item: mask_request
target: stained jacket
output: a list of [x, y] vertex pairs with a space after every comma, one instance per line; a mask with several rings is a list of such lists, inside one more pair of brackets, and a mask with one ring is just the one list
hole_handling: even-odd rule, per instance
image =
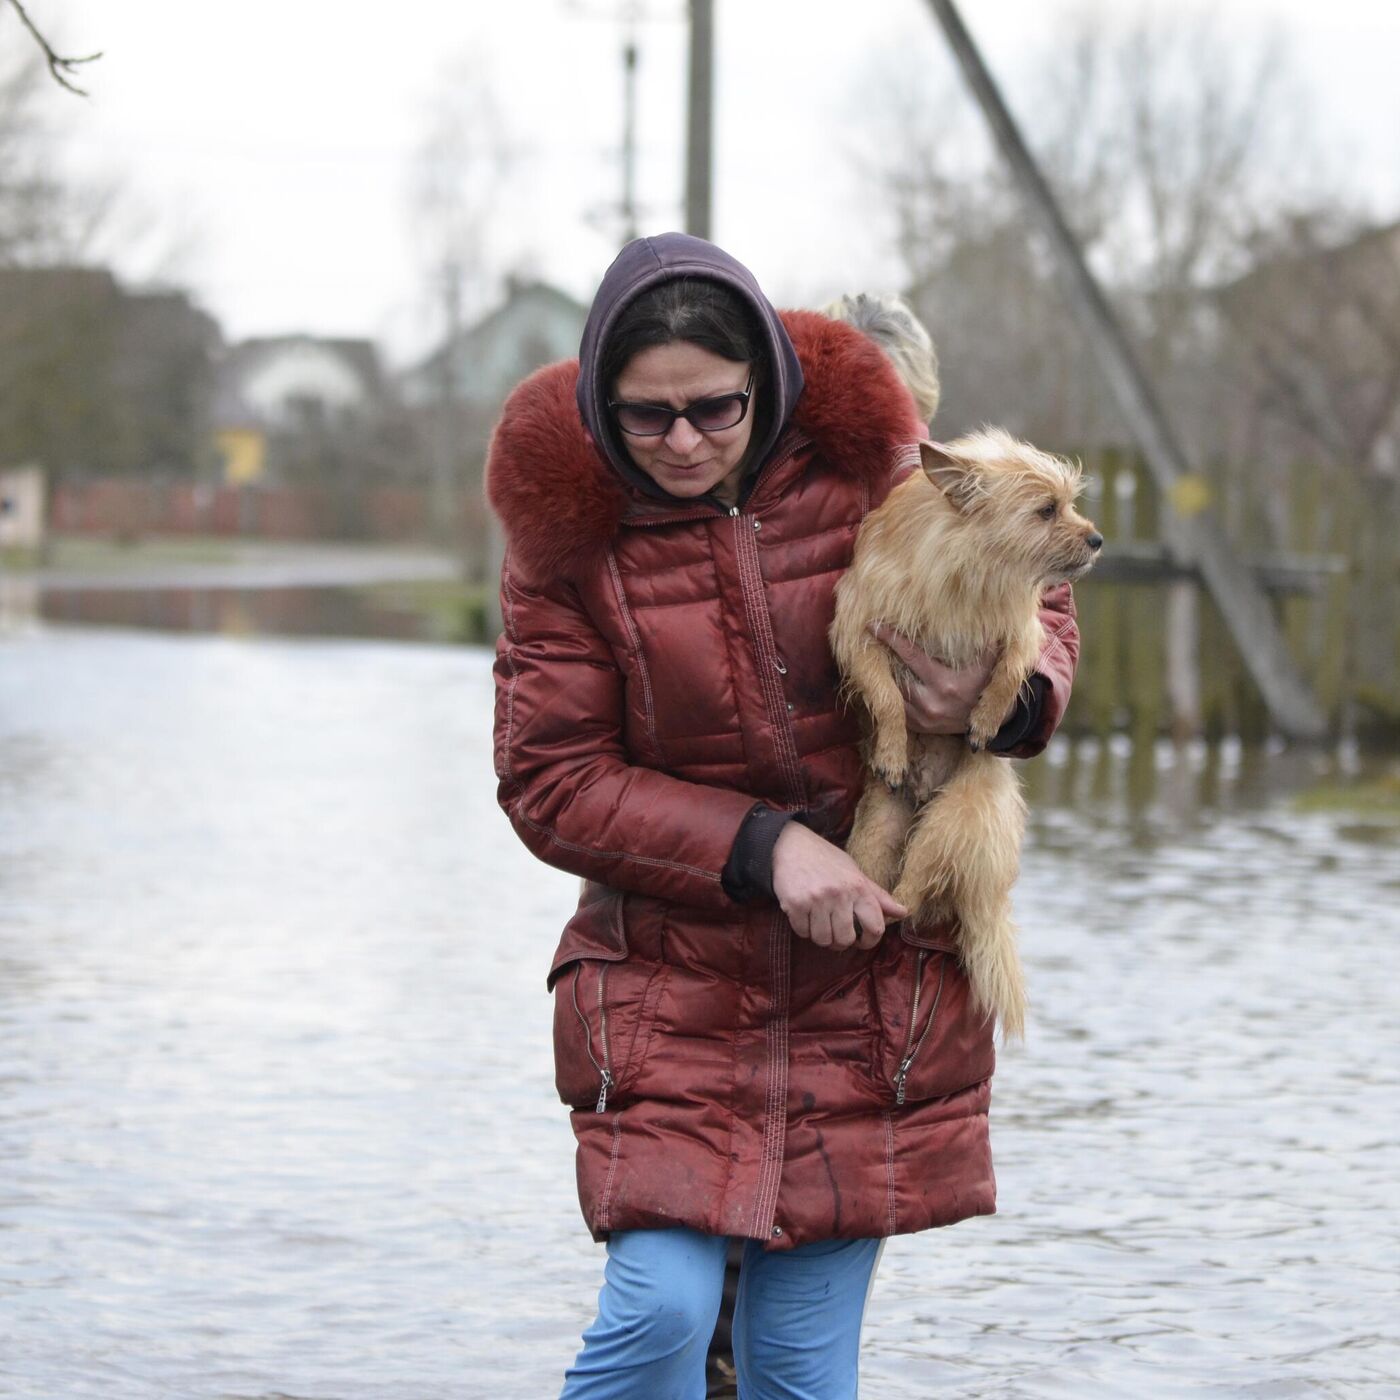
[[[986, 1118], [994, 1056], [991, 1030], [973, 1011], [948, 928], [898, 926], [872, 951], [823, 949], [796, 935], [772, 899], [735, 901], [722, 879], [739, 831], [756, 802], [795, 813], [838, 843], [847, 833], [861, 785], [857, 719], [837, 702], [838, 680], [827, 643], [834, 591], [861, 520], [917, 457], [913, 406], [882, 353], [853, 328], [797, 311], [774, 319], [770, 335], [791, 347], [802, 386], [736, 506], [658, 498], [629, 478], [581, 421], [579, 364], [566, 361], [535, 373], [508, 399], [489, 454], [488, 492], [506, 531], [495, 753], [500, 802], [525, 844], [540, 857], [589, 881], [551, 962], [557, 1091], [573, 1110], [580, 1200], [590, 1231], [678, 1225], [790, 1247], [821, 1238], [888, 1236], [994, 1211], [995, 1197]], [[1017, 754], [1041, 749], [1064, 711], [1078, 650], [1069, 589], [1046, 599], [1041, 713]]]

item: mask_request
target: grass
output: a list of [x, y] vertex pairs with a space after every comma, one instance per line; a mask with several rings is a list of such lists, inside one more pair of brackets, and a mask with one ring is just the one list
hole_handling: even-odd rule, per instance
[[0, 551], [0, 567], [22, 571], [43, 570], [115, 575], [173, 564], [232, 564], [244, 561], [261, 561], [313, 551], [317, 553], [340, 552], [352, 555], [358, 550], [387, 550], [405, 554], [429, 547], [398, 541], [293, 540], [246, 536], [206, 535], [146, 535], [130, 541], [113, 536], [55, 534], [49, 537], [47, 550], [12, 548]]
[[1306, 813], [1337, 813], [1400, 821], [1400, 773], [1392, 772], [1354, 781], [1322, 784], [1301, 793], [1294, 799], [1295, 810]]
[[458, 580], [416, 580], [412, 581], [391, 581], [355, 586], [350, 590], [371, 606], [416, 614], [423, 618], [423, 634], [429, 639], [454, 643], [481, 643], [486, 641], [487, 589], [485, 585], [468, 583]]
[[122, 541], [109, 536], [52, 535], [46, 550], [13, 548], [0, 552], [0, 564], [7, 568], [21, 570], [46, 569], [114, 574], [147, 568], [154, 564], [185, 563], [231, 563], [244, 556], [239, 541], [217, 536], [146, 537], [133, 541]]

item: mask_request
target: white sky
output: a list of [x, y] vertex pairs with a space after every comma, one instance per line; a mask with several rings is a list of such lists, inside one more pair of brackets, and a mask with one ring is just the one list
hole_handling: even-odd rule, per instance
[[[160, 275], [189, 286], [233, 338], [295, 330], [380, 338], [398, 363], [424, 349], [434, 326], [407, 196], [411, 159], [446, 74], [471, 66], [488, 73], [520, 155], [491, 232], [492, 262], [540, 274], [586, 300], [616, 244], [585, 217], [618, 195], [621, 106], [619, 51], [624, 0], [397, 0], [391, 4], [349, 0], [126, 0], [29, 0], [29, 11], [65, 53], [105, 52], [87, 71], [88, 103], [56, 91], [46, 102], [75, 165], [121, 184], [127, 211], [103, 249], [130, 278]], [[843, 133], [859, 116], [856, 79], [884, 54], [941, 89], [959, 86], [924, 0], [716, 0], [719, 83], [714, 238], [750, 264], [774, 299], [787, 304], [897, 281], [883, 230], [866, 217]], [[1218, 0], [1217, 8], [1241, 31], [1271, 23], [1286, 30], [1324, 128], [1379, 213], [1400, 215], [1400, 5], [1358, 0]], [[639, 189], [646, 232], [680, 226], [685, 0], [643, 3]], [[965, 0], [961, 11], [1013, 105], [1056, 8], [1039, 0]], [[0, 17], [0, 46], [25, 41], [9, 14]]]

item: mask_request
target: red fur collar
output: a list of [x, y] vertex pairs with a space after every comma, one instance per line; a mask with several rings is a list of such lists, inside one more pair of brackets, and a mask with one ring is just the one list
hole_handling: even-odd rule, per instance
[[[529, 577], [542, 581], [572, 572], [613, 540], [630, 498], [617, 474], [594, 447], [579, 418], [574, 395], [579, 364], [572, 359], [544, 367], [522, 382], [508, 397], [488, 450], [486, 492], [505, 529], [512, 557]], [[811, 311], [782, 312], [782, 319], [801, 362], [805, 383], [792, 422], [810, 437], [819, 453], [837, 470], [873, 481], [891, 472], [899, 448], [923, 435], [911, 398], [882, 351], [860, 331]]]

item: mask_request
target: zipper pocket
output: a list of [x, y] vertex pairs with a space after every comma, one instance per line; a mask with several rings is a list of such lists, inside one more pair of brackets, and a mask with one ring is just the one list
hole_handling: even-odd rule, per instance
[[943, 988], [946, 971], [946, 953], [940, 953], [940, 966], [938, 982], [928, 1017], [915, 1043], [915, 1039], [922, 986], [922, 972], [928, 956], [928, 950], [920, 949], [916, 960], [913, 991], [907, 1036], [902, 1057], [894, 1078], [897, 1106], [904, 1106], [906, 1099], [907, 1077], [935, 1022]]
[[608, 1095], [615, 1082], [611, 1071], [607, 1032], [607, 1009], [605, 1001], [606, 982], [610, 964], [605, 962], [600, 968], [597, 997], [600, 1027], [600, 1038], [603, 1060], [601, 1066], [593, 1052], [593, 1041], [592, 1028], [583, 1010], [579, 1005], [577, 984], [584, 964], [581, 959], [576, 969], [571, 985], [571, 998], [574, 1009], [584, 1029], [586, 1050], [590, 1061], [600, 1076], [600, 1089], [595, 1108], [595, 1113], [603, 1113], [606, 1108]]

